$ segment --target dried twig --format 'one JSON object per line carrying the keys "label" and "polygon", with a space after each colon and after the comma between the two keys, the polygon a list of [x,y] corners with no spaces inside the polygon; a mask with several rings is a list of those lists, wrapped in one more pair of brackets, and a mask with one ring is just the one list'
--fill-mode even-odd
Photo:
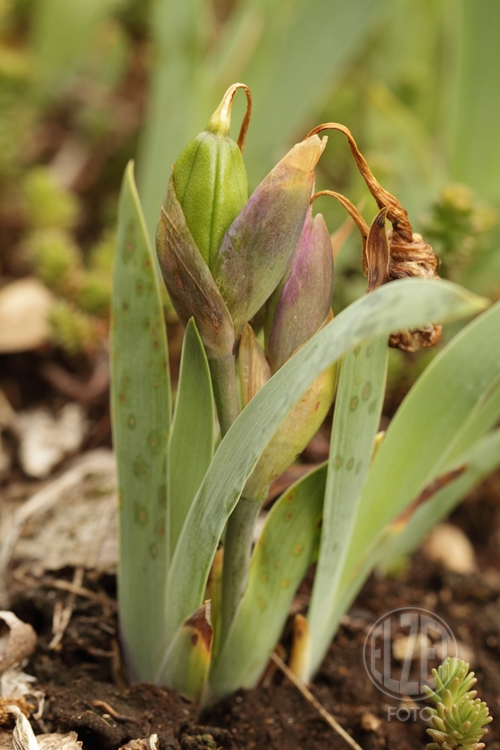
{"label": "dried twig", "polygon": [[[67,599],[66,605],[62,607],[62,603],[58,601],[54,607],[53,622],[53,632],[54,636],[49,645],[49,649],[55,649],[59,644],[69,624],[76,602],[76,597],[75,593],[70,593]],[[84,569],[80,567],[75,568],[72,584],[76,587],[80,589],[83,582],[84,574]]]}
{"label": "dried twig", "polygon": [[321,704],[308,689],[289,668],[281,658],[275,652],[270,657],[286,676],[309,702],[310,702],[322,717],[354,750],[363,750],[359,744],[347,733],[337,721]]}
{"label": "dried twig", "polygon": [[121,714],[111,707],[107,702],[100,700],[93,700],[92,703],[93,707],[103,709],[110,716],[117,721],[122,722],[133,722],[137,720],[135,718],[126,716]]}
{"label": "dried twig", "polygon": [[48,578],[37,584],[49,588],[59,589],[96,602],[109,605],[113,603],[113,600],[111,599],[103,592],[97,593],[85,587],[76,585],[75,583],[62,579],[53,579]]}

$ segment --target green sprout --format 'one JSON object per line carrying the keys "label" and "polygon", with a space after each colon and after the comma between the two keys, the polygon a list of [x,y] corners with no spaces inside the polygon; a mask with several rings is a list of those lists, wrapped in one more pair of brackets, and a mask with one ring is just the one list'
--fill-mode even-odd
{"label": "green sprout", "polygon": [[[436,279],[437,260],[431,247],[412,228],[405,210],[376,180],[346,127],[331,123],[316,129],[289,150],[247,199],[243,149],[250,113],[250,92],[242,83],[231,85],[204,131],[186,146],[173,168],[162,204],[154,257],[130,163],[122,183],[111,310],[112,422],[118,472],[120,549],[118,587],[121,639],[130,678],[172,687],[201,703],[257,684],[282,633],[293,597],[312,563],[317,562],[310,606],[294,645],[293,669],[303,681],[310,681],[318,669],[343,616],[371,571],[392,554],[395,539],[414,546],[422,535],[420,512],[431,506],[435,519],[500,463],[500,431],[494,428],[500,416],[500,345],[500,304],[483,313],[439,353],[403,402],[381,442],[378,434],[385,389],[388,345],[410,352],[437,343],[442,324],[484,311],[489,302],[450,282]],[[340,130],[348,139],[352,155],[379,209],[370,226],[345,197],[334,194],[352,215],[360,231],[367,293],[334,318],[332,314],[333,266],[330,236],[322,215],[313,213],[315,167],[326,146],[323,130]],[[274,504],[255,543],[256,522],[271,482],[297,458],[330,410],[336,388],[330,458],[293,485]],[[169,350],[157,258],[172,305],[185,329],[175,401],[170,383]],[[247,96],[247,111],[237,142],[230,138],[231,103],[241,88]]]}
{"label": "green sprout", "polygon": [[448,657],[438,669],[432,669],[435,690],[425,686],[425,691],[429,698],[436,704],[436,708],[428,708],[431,726],[426,730],[433,741],[427,744],[428,750],[457,750],[462,747],[471,750],[482,750],[486,745],[480,740],[487,732],[486,725],[492,721],[487,704],[477,698],[477,691],[470,689],[478,682],[473,672],[469,672],[469,663],[455,657]]}

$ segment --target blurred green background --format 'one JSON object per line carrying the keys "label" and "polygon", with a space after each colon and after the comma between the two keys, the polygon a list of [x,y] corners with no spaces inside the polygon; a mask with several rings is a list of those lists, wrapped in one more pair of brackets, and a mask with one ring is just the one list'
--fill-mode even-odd
{"label": "blurred green background", "polygon": [[[252,89],[254,108],[244,154],[252,190],[288,148],[321,121],[339,121],[349,126],[377,177],[406,207],[416,231],[421,231],[443,259],[442,274],[494,299],[500,297],[499,211],[500,207],[500,99],[497,80],[500,69],[500,2],[494,0],[177,0],[0,0],[0,284],[34,274],[54,294],[49,315],[51,341],[69,353],[92,352],[106,334],[117,198],[122,173],[129,157],[136,158],[136,172],[149,230],[152,236],[171,165],[185,144],[203,128],[228,85],[241,80]],[[339,190],[362,207],[369,222],[376,210],[354,166],[344,137],[332,132],[319,168],[317,189]],[[352,234],[337,259],[335,305],[337,310],[363,292],[358,239]],[[346,220],[340,206],[327,197],[317,203],[333,232]],[[244,110],[244,95],[238,95],[233,118],[235,135]]]}

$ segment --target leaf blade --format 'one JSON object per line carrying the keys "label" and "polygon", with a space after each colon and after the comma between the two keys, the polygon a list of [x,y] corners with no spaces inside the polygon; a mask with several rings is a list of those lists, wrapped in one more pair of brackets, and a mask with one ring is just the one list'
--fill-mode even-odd
{"label": "leaf blade", "polygon": [[471,489],[484,479],[500,465],[500,430],[497,429],[478,440],[467,450],[457,458],[455,464],[467,466],[464,473],[450,485],[437,492],[433,497],[417,509],[404,528],[389,545],[383,557],[382,564],[386,567],[394,560],[409,555],[420,543],[433,526],[447,517],[462,498],[466,496]]}
{"label": "leaf blade", "polygon": [[311,600],[307,616],[311,646],[309,672],[301,677],[307,683],[322,661],[332,638],[335,625],[335,599],[340,584],[342,568],[346,558],[355,525],[361,491],[371,460],[375,435],[378,429],[384,397],[387,366],[387,339],[384,337],[359,347],[346,355],[343,361],[334,414],[320,547]]}
{"label": "leaf blade", "polygon": [[192,318],[188,324],[184,337],[176,402],[169,444],[168,477],[170,557],[173,553],[184,522],[192,501],[199,487],[213,456],[215,420],[211,379],[206,355],[195,323]]}
{"label": "leaf blade", "polygon": [[248,585],[224,645],[215,662],[210,678],[210,684],[218,697],[222,697],[242,687],[249,688],[254,686],[265,668],[272,650],[280,637],[294,593],[304,576],[319,542],[319,528],[327,467],[323,465],[307,475],[285,492],[269,513],[265,526],[253,552],[250,568]]}
{"label": "leaf blade", "polygon": [[166,684],[173,689],[194,701],[201,704],[209,671],[211,660],[213,637],[213,631],[210,615],[210,602],[206,602],[182,623],[173,640],[166,659],[160,668],[156,682],[162,685]]}
{"label": "leaf blade", "polygon": [[[456,441],[461,429],[467,427],[469,417],[482,402],[482,396],[496,381],[500,368],[500,346],[496,345],[500,337],[500,304],[497,304],[466,327],[434,360],[410,391],[393,420],[368,475],[361,498],[358,520],[344,574],[355,566],[359,550],[366,549],[374,535],[410,504],[438,473]],[[390,488],[385,480],[390,477]]]}
{"label": "leaf blade", "polygon": [[341,313],[315,336],[280,369],[252,400],[232,426],[219,447],[186,519],[169,574],[169,607],[165,614],[168,642],[186,616],[200,604],[213,557],[227,519],[235,506],[245,483],[280,422],[317,375],[351,348],[367,339],[388,334],[392,329],[422,325],[430,319],[451,320],[483,309],[487,302],[448,282],[409,279],[390,283],[359,300]]}
{"label": "leaf blade", "polygon": [[170,390],[166,335],[160,294],[155,274],[152,250],[148,239],[133,177],[133,164],[129,163],[124,176],[120,200],[118,230],[118,244],[112,299],[112,379],[111,388],[113,435],[117,460],[120,501],[120,519],[119,600],[122,635],[130,672],[136,678],[153,679],[162,650],[164,596],[167,565],[166,520],[166,452],[170,418]]}

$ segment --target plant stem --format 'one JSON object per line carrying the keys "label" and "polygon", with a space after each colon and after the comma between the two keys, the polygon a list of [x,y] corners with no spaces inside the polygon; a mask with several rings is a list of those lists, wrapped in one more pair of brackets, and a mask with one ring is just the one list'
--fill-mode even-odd
{"label": "plant stem", "polygon": [[222,436],[224,436],[240,413],[240,409],[236,379],[235,364],[235,358],[233,354],[229,354],[224,357],[217,359],[209,359],[209,365],[211,373],[213,389],[219,422]]}
{"label": "plant stem", "polygon": [[221,628],[221,635],[220,644],[224,642],[246,586],[255,524],[261,505],[260,501],[242,496],[236,506],[228,520],[226,528],[222,585]]}
{"label": "plant stem", "polygon": [[[261,504],[261,498],[255,499],[242,496],[238,502],[227,522],[224,539],[224,547],[220,628],[220,634],[217,640],[222,644],[228,632],[237,608],[246,587],[255,523]],[[223,358],[209,360],[214,394],[222,436],[224,436],[240,413],[236,380],[235,361],[233,354]]]}

